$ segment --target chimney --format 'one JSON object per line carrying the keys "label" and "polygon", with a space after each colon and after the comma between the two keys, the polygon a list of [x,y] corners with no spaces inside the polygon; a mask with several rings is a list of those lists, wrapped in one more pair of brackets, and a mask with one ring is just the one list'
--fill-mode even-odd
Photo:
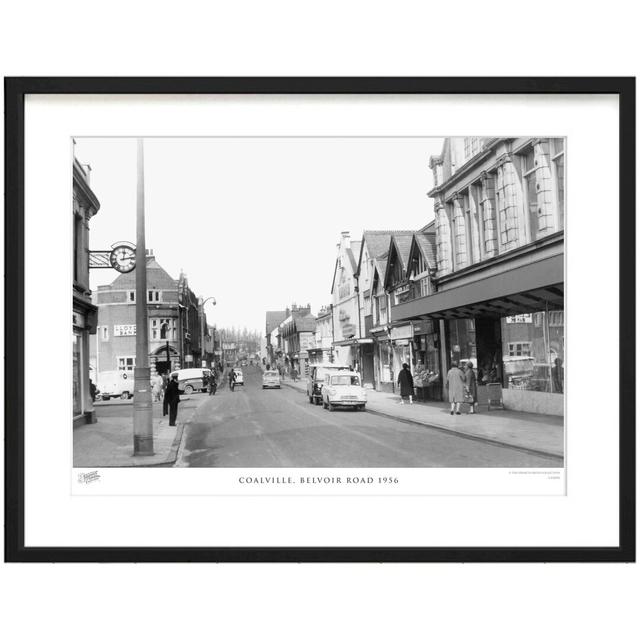
{"label": "chimney", "polygon": [[342,241],[341,241],[344,245],[345,247],[349,248],[350,246],[350,232],[348,231],[342,231],[341,234]]}
{"label": "chimney", "polygon": [[146,256],[149,257],[154,257],[153,249],[146,249]]}

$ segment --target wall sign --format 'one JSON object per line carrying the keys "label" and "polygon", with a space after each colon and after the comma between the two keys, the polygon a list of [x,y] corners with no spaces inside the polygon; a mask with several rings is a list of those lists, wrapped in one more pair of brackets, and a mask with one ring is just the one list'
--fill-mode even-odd
{"label": "wall sign", "polygon": [[113,333],[114,337],[135,336],[136,334],[136,324],[131,324],[129,325],[114,325],[113,329]]}

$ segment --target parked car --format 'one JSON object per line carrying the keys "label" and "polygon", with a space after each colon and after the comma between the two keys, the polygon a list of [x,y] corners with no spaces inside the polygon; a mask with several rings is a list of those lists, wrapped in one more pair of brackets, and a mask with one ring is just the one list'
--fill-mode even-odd
{"label": "parked car", "polygon": [[353,407],[357,410],[364,410],[366,404],[367,398],[366,392],[362,386],[360,375],[356,372],[347,371],[345,372],[332,372],[325,375],[324,382],[321,393],[323,407],[332,412],[336,406]]}
{"label": "parked car", "polygon": [[99,393],[99,397],[103,400],[109,400],[113,397],[118,397],[122,399],[128,399],[133,397],[134,387],[134,375],[132,371],[127,371],[115,370],[113,371],[103,371],[98,373],[96,384]]}
{"label": "parked car", "polygon": [[242,369],[238,368],[234,368],[234,371],[236,375],[235,385],[240,385],[244,386],[243,376],[243,372]]}
{"label": "parked car", "polygon": [[322,402],[322,396],[321,392],[325,377],[327,373],[344,371],[349,372],[349,368],[343,365],[331,364],[317,364],[309,366],[309,376],[307,380],[307,395],[310,403],[318,405]]}
{"label": "parked car", "polygon": [[188,368],[175,371],[170,374],[178,383],[179,392],[190,396],[194,391],[207,392],[207,386],[204,381],[207,380],[211,373],[211,369],[199,368]]}
{"label": "parked car", "polygon": [[270,370],[263,373],[262,379],[262,388],[281,388],[280,381],[280,377],[277,371]]}

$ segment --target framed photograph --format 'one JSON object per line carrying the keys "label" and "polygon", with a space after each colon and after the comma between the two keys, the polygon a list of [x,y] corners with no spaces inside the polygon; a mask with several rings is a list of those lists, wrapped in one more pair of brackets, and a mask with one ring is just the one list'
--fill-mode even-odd
{"label": "framed photograph", "polygon": [[6,557],[7,561],[263,562],[633,562],[635,552],[635,78],[9,78],[5,79],[6,253],[5,325]]}

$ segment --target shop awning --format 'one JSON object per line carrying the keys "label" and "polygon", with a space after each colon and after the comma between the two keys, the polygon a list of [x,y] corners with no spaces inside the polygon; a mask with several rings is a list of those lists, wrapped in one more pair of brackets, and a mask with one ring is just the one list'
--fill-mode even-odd
{"label": "shop awning", "polygon": [[499,317],[544,310],[547,308],[562,309],[564,305],[564,264],[563,255],[556,255],[463,285],[397,305],[392,308],[392,318],[394,322],[428,317],[433,318],[457,318],[487,316]]}

